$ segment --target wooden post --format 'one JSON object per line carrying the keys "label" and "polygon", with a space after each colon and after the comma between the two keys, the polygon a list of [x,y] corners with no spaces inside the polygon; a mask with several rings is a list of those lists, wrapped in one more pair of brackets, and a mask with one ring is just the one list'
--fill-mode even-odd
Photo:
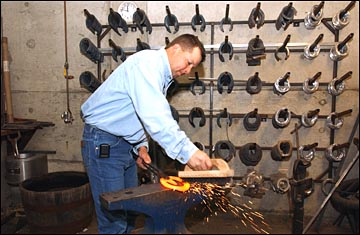
{"label": "wooden post", "polygon": [[7,118],[7,122],[9,123],[13,123],[14,121],[13,109],[12,104],[11,88],[10,81],[9,57],[8,48],[8,41],[7,37],[2,37],[2,49],[3,69],[3,78],[5,94],[6,99],[5,102],[5,107]]}

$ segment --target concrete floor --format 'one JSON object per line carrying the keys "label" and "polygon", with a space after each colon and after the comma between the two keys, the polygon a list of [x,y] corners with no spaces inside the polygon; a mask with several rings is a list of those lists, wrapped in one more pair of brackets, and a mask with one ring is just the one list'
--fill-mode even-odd
{"label": "concrete floor", "polygon": [[[244,227],[239,218],[235,218],[232,214],[224,213],[212,217],[207,221],[197,216],[187,216],[185,220],[185,226],[188,231],[187,233],[194,234],[259,234],[255,230],[249,227]],[[292,234],[292,218],[288,215],[264,214],[265,220],[272,226],[266,233],[275,234]],[[352,234],[350,226],[347,220],[345,219],[340,226],[332,225],[334,221],[322,221],[319,226],[315,223],[306,234]],[[94,219],[87,229],[79,234],[92,234],[97,233],[97,227],[96,219]],[[138,219],[137,227],[134,231],[134,233],[142,233],[144,222],[144,217],[140,216]],[[306,218],[304,222],[304,229],[310,219],[312,218]],[[265,234],[265,231],[260,233]]]}
{"label": "concrete floor", "polygon": [[[228,213],[221,213],[215,216],[210,216],[208,220],[204,220],[204,216],[196,215],[193,210],[190,209],[185,220],[185,225],[187,233],[200,234],[255,234],[259,233],[249,227],[251,226],[246,227],[241,223],[240,219]],[[263,212],[264,219],[271,227],[266,232],[273,234],[292,234],[292,219],[290,215],[267,214]],[[344,219],[340,226],[333,225],[333,221],[327,221],[323,219],[320,224],[316,221],[307,233],[310,234],[352,234],[351,228],[347,219]],[[22,212],[17,212],[17,215],[13,219],[1,226],[1,234],[32,234],[26,222],[26,217]],[[94,216],[90,224],[82,231],[80,231],[76,234],[97,234],[97,226],[96,217]],[[145,215],[138,215],[136,222],[136,227],[133,233],[142,233],[145,225]],[[304,228],[306,227],[311,218],[304,218]]]}

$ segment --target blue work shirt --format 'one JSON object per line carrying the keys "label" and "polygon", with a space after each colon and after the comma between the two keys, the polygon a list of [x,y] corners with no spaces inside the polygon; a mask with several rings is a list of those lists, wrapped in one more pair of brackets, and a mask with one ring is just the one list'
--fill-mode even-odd
{"label": "blue work shirt", "polygon": [[120,66],[116,68],[106,80],[96,90],[86,101],[81,107],[83,118],[85,122],[111,134],[122,137],[134,146],[135,151],[139,146],[144,146],[148,147],[148,143],[145,131],[165,150],[168,156],[185,164],[198,149],[180,128],[178,124],[172,117],[170,106],[166,98],[166,91],[173,81],[170,66],[165,48],[157,50],[143,50],[134,54],[126,59]]}

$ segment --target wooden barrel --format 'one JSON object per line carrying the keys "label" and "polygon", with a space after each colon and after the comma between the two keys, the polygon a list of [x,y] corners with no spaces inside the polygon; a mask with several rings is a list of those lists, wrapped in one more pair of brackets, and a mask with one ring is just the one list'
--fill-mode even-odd
{"label": "wooden barrel", "polygon": [[49,173],[39,177],[32,177],[22,182],[19,187],[22,201],[28,224],[31,231],[38,233],[56,234],[61,233],[74,233],[82,231],[91,222],[94,210],[93,202],[88,178],[86,173],[71,171],[65,171],[63,172],[57,172]]}

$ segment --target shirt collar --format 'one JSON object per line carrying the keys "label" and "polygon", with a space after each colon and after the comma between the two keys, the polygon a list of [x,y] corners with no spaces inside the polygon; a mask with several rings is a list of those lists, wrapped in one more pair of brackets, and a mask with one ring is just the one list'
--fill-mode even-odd
{"label": "shirt collar", "polygon": [[163,59],[163,63],[165,66],[164,70],[165,84],[169,84],[173,79],[170,66],[169,60],[164,46],[160,50],[162,61]]}

